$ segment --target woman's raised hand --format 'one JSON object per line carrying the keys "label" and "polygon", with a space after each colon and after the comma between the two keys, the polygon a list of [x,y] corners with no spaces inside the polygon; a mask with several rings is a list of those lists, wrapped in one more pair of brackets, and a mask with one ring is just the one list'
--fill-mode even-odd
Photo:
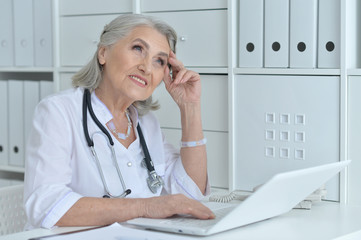
{"label": "woman's raised hand", "polygon": [[182,106],[183,104],[192,103],[200,103],[201,91],[200,75],[193,71],[189,70],[185,68],[182,62],[177,59],[175,54],[171,50],[169,57],[168,62],[171,66],[172,73],[171,75],[168,67],[165,68],[165,74],[164,78],[165,86],[167,90],[178,105],[178,106]]}

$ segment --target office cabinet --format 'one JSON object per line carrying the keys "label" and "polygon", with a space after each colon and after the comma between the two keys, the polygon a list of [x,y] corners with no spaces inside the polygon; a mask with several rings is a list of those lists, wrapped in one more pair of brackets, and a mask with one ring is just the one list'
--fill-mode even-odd
{"label": "office cabinet", "polygon": [[[339,201],[357,202],[361,200],[357,185],[361,171],[358,161],[361,155],[358,150],[360,121],[358,115],[358,91],[361,72],[360,38],[361,34],[360,22],[361,2],[356,0],[319,0],[317,7],[318,21],[317,32],[316,63],[302,60],[302,64],[294,64],[291,51],[285,55],[290,59],[285,63],[275,65],[278,59],[265,62],[266,49],[259,49],[253,60],[249,58],[252,48],[245,48],[247,43],[253,41],[257,46],[264,47],[265,29],[270,22],[257,22],[255,39],[248,39],[249,34],[243,34],[242,29],[251,29],[253,25],[245,20],[247,11],[244,7],[249,0],[234,0],[220,1],[216,0],[184,1],[150,0],[105,0],[100,2],[95,0],[51,0],[52,53],[51,64],[38,64],[43,57],[36,57],[37,43],[44,43],[38,35],[35,22],[30,21],[20,24],[18,15],[22,21],[37,11],[33,6],[20,4],[24,12],[8,11],[14,5],[16,9],[23,0],[5,0],[0,11],[0,27],[3,33],[0,37],[0,80],[18,79],[23,80],[53,80],[53,88],[57,91],[71,88],[71,76],[93,57],[103,27],[117,16],[127,13],[144,13],[164,20],[174,27],[178,34],[177,57],[190,69],[200,73],[202,78],[202,117],[205,134],[208,139],[207,148],[209,159],[209,172],[212,185],[232,190],[250,184],[251,176],[244,180],[236,169],[240,166],[248,167],[255,163],[250,160],[255,157],[248,152],[253,151],[262,161],[271,160],[262,165],[258,166],[260,170],[253,174],[268,176],[272,171],[266,166],[277,159],[264,156],[274,154],[279,162],[285,161],[284,170],[306,166],[306,162],[319,156],[322,151],[327,155],[321,160],[331,162],[350,158],[354,160],[349,169],[349,175],[341,173],[339,182],[340,186]],[[159,117],[161,126],[167,136],[178,145],[180,130],[179,110],[164,90],[164,86],[159,86],[153,97],[160,100],[162,108],[154,113]],[[268,128],[268,124],[257,128],[256,119],[250,120],[251,113],[258,111],[264,122],[266,117],[285,121],[306,120],[305,131],[294,132],[303,125],[278,124],[276,128]],[[18,44],[33,48],[29,56],[21,57]],[[24,172],[23,168],[1,165],[0,170],[14,172]],[[19,42],[20,34],[33,35],[34,43],[28,45],[28,41]],[[284,12],[278,16],[290,14],[293,23],[282,22],[283,25],[299,23],[290,12]],[[306,112],[320,104],[316,99],[324,103],[325,107],[318,111]],[[262,136],[262,149],[257,149],[258,144],[249,144]],[[265,8],[257,14],[263,14],[272,4],[265,5],[258,1]],[[303,93],[304,101],[299,104],[294,101]],[[312,127],[316,120],[321,121],[325,124],[318,123],[319,128]],[[275,145],[268,144],[273,142],[265,137],[278,139]],[[290,90],[293,85],[300,87],[291,94]],[[305,147],[303,153],[302,148],[295,151],[295,145]],[[33,21],[41,22],[37,13]],[[25,31],[19,31],[16,27],[25,27]],[[316,103],[302,105],[311,100]],[[315,139],[321,140],[319,144],[314,143]],[[291,30],[285,38],[290,39]],[[27,5],[36,1],[25,1]],[[332,89],[334,97],[329,96]],[[267,35],[273,33],[267,30]],[[311,135],[317,133],[317,137]]]}

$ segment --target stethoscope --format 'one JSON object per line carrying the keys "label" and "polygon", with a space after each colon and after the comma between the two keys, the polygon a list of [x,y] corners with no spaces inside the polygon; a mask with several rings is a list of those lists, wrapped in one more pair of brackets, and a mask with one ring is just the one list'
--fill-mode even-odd
{"label": "stethoscope", "polygon": [[[83,128],[86,140],[94,158],[106,193],[107,194],[102,197],[107,198],[121,198],[125,197],[131,193],[131,189],[127,189],[120,170],[116,157],[114,147],[114,143],[109,133],[105,128],[100,122],[94,113],[91,102],[91,95],[88,89],[85,88],[83,98],[83,107],[82,111],[83,115]],[[112,195],[105,180],[103,171],[101,165],[94,147],[94,143],[93,138],[95,134],[101,134],[105,138],[110,149],[113,163],[114,164],[121,184],[123,189],[123,193],[119,195]],[[153,160],[152,162],[144,137],[140,126],[138,122],[137,129],[138,133],[143,152],[145,157],[142,163],[143,166],[147,168],[149,177],[147,179],[147,184],[152,193],[156,193],[160,187],[164,186],[163,179],[157,174],[155,170]],[[101,132],[95,132],[90,138],[87,125],[87,110],[89,110],[91,117],[96,124],[101,130]]]}

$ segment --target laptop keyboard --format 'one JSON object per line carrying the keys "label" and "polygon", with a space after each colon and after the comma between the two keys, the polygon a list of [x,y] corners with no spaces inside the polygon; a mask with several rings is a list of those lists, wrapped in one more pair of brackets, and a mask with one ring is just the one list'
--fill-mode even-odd
{"label": "laptop keyboard", "polygon": [[163,220],[161,223],[166,225],[168,224],[180,226],[204,227],[212,226],[215,224],[239,204],[224,203],[212,202],[204,202],[203,204],[210,208],[216,216],[216,219],[204,220],[197,219],[191,216],[179,215],[174,216]]}

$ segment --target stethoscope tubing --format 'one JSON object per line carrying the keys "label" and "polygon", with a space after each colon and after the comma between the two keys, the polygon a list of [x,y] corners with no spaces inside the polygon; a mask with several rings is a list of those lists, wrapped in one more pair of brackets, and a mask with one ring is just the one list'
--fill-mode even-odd
{"label": "stethoscope tubing", "polygon": [[[114,143],[109,133],[105,128],[100,122],[96,116],[93,110],[91,102],[91,97],[90,93],[88,89],[84,89],[83,104],[83,127],[84,133],[87,143],[91,150],[91,152],[95,159],[98,170],[106,192],[109,195],[105,195],[105,197],[121,198],[126,196],[131,193],[131,189],[127,189],[120,170],[116,157],[114,147]],[[117,172],[122,186],[124,191],[121,195],[112,195],[107,185],[101,165],[98,157],[95,150],[93,138],[94,134],[100,134],[107,139],[108,138],[107,144],[111,150],[112,160]],[[156,188],[164,184],[162,180],[158,175],[155,170],[153,160],[152,162],[144,137],[140,126],[138,122],[137,128],[138,134],[145,158],[145,162],[147,170],[148,170],[149,178],[147,178],[147,182],[150,189],[154,194],[156,191],[154,185]],[[87,120],[87,110],[89,110],[91,117],[96,124],[101,130],[101,131],[93,133],[92,137],[90,137],[88,129]]]}

